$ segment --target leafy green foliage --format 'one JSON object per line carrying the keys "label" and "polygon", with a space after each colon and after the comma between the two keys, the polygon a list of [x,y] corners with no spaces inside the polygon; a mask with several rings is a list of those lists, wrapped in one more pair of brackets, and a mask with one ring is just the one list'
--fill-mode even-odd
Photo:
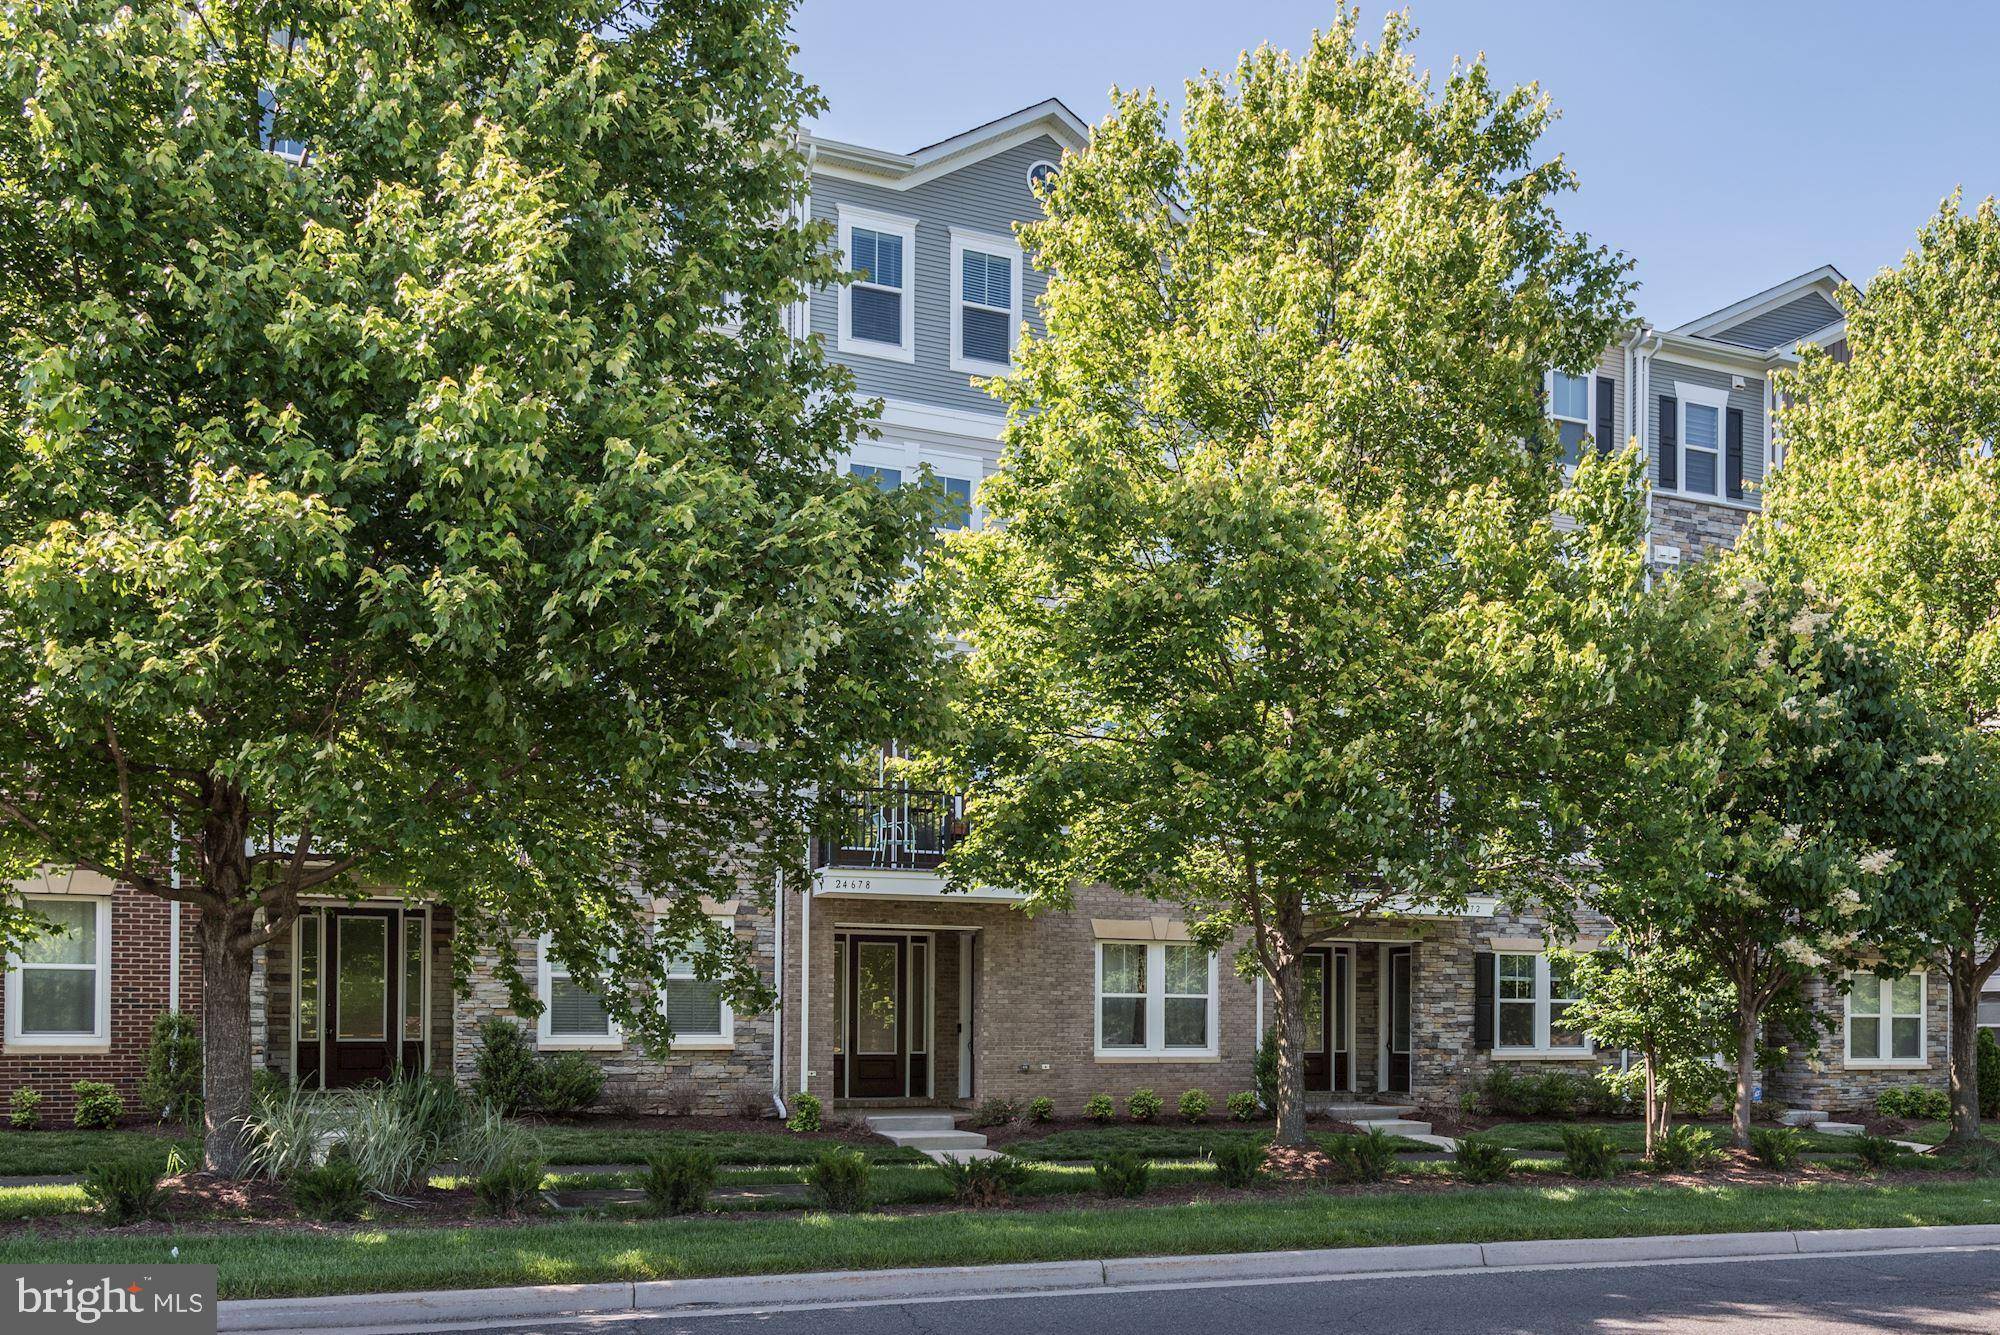
{"label": "leafy green foliage", "polygon": [[534,1074],[535,1105],[538,1110],[553,1116],[569,1116],[588,1110],[600,1101],[606,1080],[603,1068],[583,1053],[557,1053],[543,1058]]}
{"label": "leafy green foliage", "polygon": [[1565,1011],[1565,1023],[1589,1035],[1600,1049],[1637,1052],[1641,1061],[1626,1070],[1606,1066],[1594,1074],[1592,1097],[1580,1100],[1585,1115],[1603,1115],[1624,1106],[1639,1106],[1653,1137],[1664,1133],[1675,1112],[1701,1113],[1728,1094],[1732,1073],[1714,1063],[1714,1054],[1731,1050],[1735,1044],[1734,993],[1712,959],[1688,947],[1663,922],[1657,906],[1623,894],[1620,887],[1599,882],[1589,898],[1614,918],[1614,929],[1605,948],[1588,952],[1557,952],[1553,957],[1568,972],[1575,1001]]}
{"label": "leafy green foliage", "polygon": [[1979,1107],[1982,1118],[2000,1117],[2000,1042],[1990,1028],[1981,1028],[1977,1042],[1977,1083]]}
{"label": "leafy green foliage", "polygon": [[1131,1091],[1126,1100],[1126,1113],[1133,1122],[1150,1123],[1156,1120],[1164,1108],[1164,1100],[1151,1088],[1142,1087]]}
{"label": "leafy green foliage", "polygon": [[1396,1164],[1396,1149],[1393,1140],[1377,1128],[1362,1134],[1350,1134],[1327,1137],[1321,1141],[1331,1161],[1333,1175],[1339,1180],[1348,1182],[1371,1183],[1382,1181]]}
{"label": "leafy green foliage", "polygon": [[1512,1172],[1515,1161],[1514,1154],[1496,1140],[1480,1136],[1467,1136],[1459,1140],[1454,1151],[1453,1171],[1460,1179],[1474,1184],[1489,1184],[1505,1180]]}
{"label": "leafy green foliage", "polygon": [[703,1210],[716,1181],[717,1161],[713,1153],[692,1149],[676,1149],[663,1152],[650,1158],[640,1178],[640,1184],[653,1211],[664,1216],[697,1213]]}
{"label": "leafy green foliage", "polygon": [[795,1133],[818,1133],[822,1128],[823,1109],[821,1100],[815,1095],[802,1091],[794,1097],[791,1113],[786,1122],[787,1129]]}
{"label": "leafy green foliage", "polygon": [[1605,1179],[1615,1175],[1620,1167],[1615,1142],[1600,1128],[1589,1126],[1562,1127],[1561,1138],[1565,1170],[1575,1176],[1589,1180]]}
{"label": "leafy green foliage", "polygon": [[807,1171],[806,1182],[810,1198],[818,1208],[833,1213],[854,1213],[865,1209],[868,1203],[871,1167],[867,1159],[857,1151],[837,1148],[828,1150],[817,1158]]}
{"label": "leafy green foliage", "polygon": [[937,1163],[949,1186],[953,1202],[973,1208],[993,1208],[1007,1205],[1026,1184],[1029,1176],[1029,1165],[1011,1154],[1004,1153],[988,1158],[963,1157],[947,1155]]}
{"label": "leafy green foliage", "polygon": [[321,1163],[293,1174],[288,1180],[289,1191],[297,1208],[310,1217],[330,1221],[350,1221],[359,1217],[366,1203],[366,1188],[359,1168],[345,1152],[333,1152]]}
{"label": "leafy green foliage", "polygon": [[1116,1118],[1115,1104],[1109,1095],[1101,1093],[1089,1097],[1084,1106],[1084,1114],[1086,1118],[1100,1124],[1108,1124]]}
{"label": "leafy green foliage", "polygon": [[1894,1164],[1903,1152],[1892,1138],[1879,1135],[1865,1134],[1852,1138],[1853,1154],[1865,1170],[1878,1171]]}
{"label": "leafy green foliage", "polygon": [[541,1186],[546,1167],[537,1157],[508,1157],[474,1178],[474,1193],[482,1207],[491,1213],[509,1217],[533,1211],[539,1207]]}
{"label": "leafy green foliage", "polygon": [[1198,1088],[1191,1088],[1182,1093],[1177,1104],[1177,1111],[1182,1120],[1191,1124],[1199,1123],[1207,1119],[1212,1108],[1212,1103],[1206,1092]]}
{"label": "leafy green foliage", "polygon": [[[943,646],[907,578],[934,517],[921,487],[887,493],[836,472],[870,408],[785,318],[801,290],[838,279],[826,224],[794,225],[809,179],[794,133],[821,105],[793,71],[784,0],[636,10],[594,0],[464,10],[413,0],[358,0],[282,15],[258,0],[119,7],[91,2],[0,10],[0,190],[0,883],[43,863],[87,868],[197,904],[210,964],[206,1004],[241,1011],[207,1023],[210,1158],[233,1170],[251,1094],[245,982],[255,948],[285,931],[301,895],[383,883],[452,911],[457,950],[493,952],[519,1014],[538,1010],[515,943],[538,937],[651,1048],[672,1041],[656,992],[674,960],[691,956],[743,1015],[770,1004],[747,947],[701,908],[790,861],[819,786],[858,746],[924,724],[920,683]],[[260,97],[272,103],[271,136],[305,146],[302,157],[265,151]],[[0,945],[27,929],[12,900],[0,912]]]}
{"label": "leafy green foliage", "polygon": [[1761,1127],[1753,1129],[1751,1140],[1751,1150],[1758,1163],[1774,1171],[1787,1172],[1796,1166],[1803,1150],[1804,1138],[1796,1127],[1781,1127]]}
{"label": "leafy green foliage", "polygon": [[471,1111],[451,1148],[450,1155],[462,1174],[477,1178],[511,1160],[546,1159],[546,1155],[538,1138],[510,1119],[493,1105],[480,1105]]}
{"label": "leafy green foliage", "polygon": [[154,1018],[147,1054],[146,1071],[138,1087],[141,1101],[148,1111],[191,1125],[200,1122],[202,1102],[202,1072],[200,1031],[197,1017],[179,1012],[162,1012]]}
{"label": "leafy green foliage", "polygon": [[1025,1119],[1032,1124],[1041,1124],[1049,1122],[1054,1116],[1055,1106],[1052,1099],[1046,1096],[1037,1096],[1029,1101],[1024,1111]]}
{"label": "leafy green foliage", "polygon": [[1261,1175],[1267,1155],[1267,1148],[1261,1139],[1240,1138],[1219,1140],[1210,1151],[1218,1178],[1225,1187],[1242,1188],[1252,1186]]}
{"label": "leafy green foliage", "polygon": [[1278,1106],[1279,1072],[1279,1039],[1275,1027],[1266,1029],[1260,1040],[1253,1059],[1253,1074],[1256,1096],[1263,1111],[1268,1115],[1274,1115]]}
{"label": "leafy green foliage", "polygon": [[968,1121],[973,1128],[988,1128],[1009,1125],[1020,1117],[1020,1110],[1012,1100],[990,1098],[981,1102]]}
{"label": "leafy green foliage", "polygon": [[1096,1182],[1101,1193],[1108,1198],[1136,1198],[1144,1195],[1149,1186],[1151,1161],[1133,1152],[1115,1152],[1094,1159],[1092,1165]]}
{"label": "leafy green foliage", "polygon": [[1876,1107],[1880,1116],[1915,1121],[1940,1121],[1948,1119],[1951,1113],[1950,1096],[1946,1090],[1930,1086],[1912,1084],[1893,1086],[1882,1090],[1877,1094]]}
{"label": "leafy green foliage", "polygon": [[9,1126],[16,1130],[32,1130],[39,1126],[43,1096],[40,1091],[22,1084],[13,1091],[9,1100]]}
{"label": "leafy green foliage", "polygon": [[1648,1159],[1649,1166],[1655,1171],[1688,1171],[1702,1167],[1714,1161],[1720,1153],[1714,1148],[1712,1134],[1707,1129],[1686,1125],[1675,1125],[1655,1137]]}
{"label": "leafy green foliage", "polygon": [[80,1130],[108,1130],[116,1127],[125,1114],[125,1101],[122,1095],[107,1082],[80,1080],[73,1083],[72,1090],[75,1100],[73,1123]]}
{"label": "leafy green foliage", "polygon": [[[1304,1141],[1300,961],[1310,937],[1397,902],[1453,906],[1500,869],[1523,892],[1568,851],[1572,822],[1544,779],[1568,762],[1560,719],[1585,718],[1607,686],[1602,645],[1581,611],[1608,582],[1637,584],[1641,513],[1633,462],[1588,459],[1568,492],[1539,398],[1546,368],[1592,366],[1627,311],[1624,265],[1562,226],[1553,201],[1575,181],[1538,143],[1552,111],[1531,89],[1500,89],[1477,63],[1433,83],[1415,69],[1407,19],[1394,15],[1370,44],[1346,11],[1297,58],[1268,46],[1190,82],[1176,128],[1153,93],[1121,94],[1084,152],[1069,156],[1024,239],[1052,274],[1042,305],[1047,333],[1022,339],[1013,375],[991,383],[1010,408],[1000,471],[981,491],[995,524],[955,538],[927,569],[954,632],[969,645],[941,784],[976,777],[968,838],[955,848],[949,874],[962,883],[1016,885],[1039,907],[1065,907],[1078,883],[1178,901],[1208,944],[1255,924],[1247,965],[1271,979],[1288,1054],[1272,1094],[1282,1141]],[[1560,532],[1547,520],[1558,509],[1580,520]]]}
{"label": "leafy green foliage", "polygon": [[1247,1122],[1257,1119],[1263,1107],[1260,1097],[1255,1091],[1237,1091],[1227,1095],[1226,1108],[1229,1118],[1234,1121]]}
{"label": "leafy green foliage", "polygon": [[93,1165],[82,1177],[82,1189],[91,1206],[101,1212],[108,1225],[119,1226],[154,1217],[162,1211],[166,1197],[159,1165],[131,1160],[115,1160]]}
{"label": "leafy green foliage", "polygon": [[474,1057],[475,1075],[472,1088],[476,1097],[510,1115],[530,1108],[536,1093],[537,1081],[537,1057],[532,1038],[522,1026],[508,1019],[489,1016],[481,1022]]}

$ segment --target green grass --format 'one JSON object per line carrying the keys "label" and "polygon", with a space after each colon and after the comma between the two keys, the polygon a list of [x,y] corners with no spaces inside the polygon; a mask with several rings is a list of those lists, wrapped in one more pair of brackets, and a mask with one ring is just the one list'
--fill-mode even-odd
{"label": "green grass", "polygon": [[[1933,1145],[1941,1144],[1949,1133],[1950,1127],[1949,1122],[1933,1122],[1920,1125],[1907,1134],[1896,1138],[1919,1143]],[[2000,1142],[2000,1121],[1981,1119],[1980,1131],[1983,1138]]]}
{"label": "green grass", "polygon": [[[1636,1155],[1643,1152],[1644,1136],[1642,1124],[1636,1121],[1580,1121],[1576,1122],[1506,1123],[1477,1134],[1515,1150],[1561,1154],[1563,1147],[1563,1129],[1584,1126],[1596,1127],[1606,1132],[1619,1152]],[[1802,1130],[1802,1147],[1810,1152],[1843,1153],[1851,1151],[1851,1139]],[[1729,1127],[1702,1123],[1709,1130],[1716,1147],[1727,1147],[1730,1140]]]}
{"label": "green grass", "polygon": [[1983,1180],[1909,1186],[1832,1185],[1700,1188],[1529,1186],[1435,1194],[1289,1195],[1142,1209],[962,1212],[915,1216],[794,1214],[749,1220],[704,1219],[546,1223],[504,1228],[378,1229],[313,1234],[277,1231],[77,1239],[57,1233],[0,1238],[0,1264],[73,1262],[87,1255],[99,1264],[155,1263],[177,1244],[182,1262],[218,1264],[225,1298],[931,1265],[984,1264],[1101,1257],[1437,1242],[2000,1222],[2000,1183]]}
{"label": "green grass", "polygon": [[530,1126],[547,1162],[555,1164],[643,1164],[649,1157],[668,1149],[701,1149],[714,1153],[719,1163],[742,1165],[808,1165],[828,1149],[846,1146],[859,1149],[875,1163],[923,1163],[919,1152],[881,1142],[851,1144],[828,1138],[814,1138],[787,1133],[651,1131],[562,1126]]}
{"label": "green grass", "polygon": [[166,1136],[136,1131],[26,1131],[0,1130],[0,1176],[47,1176],[83,1173],[95,1164],[112,1161],[138,1160],[164,1167],[170,1150],[178,1143],[187,1164],[199,1165],[201,1154],[200,1140],[192,1138],[177,1141]]}
{"label": "green grass", "polygon": [[83,1212],[88,1208],[88,1201],[80,1185],[16,1187],[0,1188],[0,1220],[31,1218]]}
{"label": "green grass", "polygon": [[[1114,1152],[1132,1152],[1154,1160],[1195,1159],[1206,1156],[1214,1145],[1233,1140],[1269,1141],[1272,1133],[1266,1128],[1235,1128],[1226,1126],[1126,1125],[1061,1131],[1036,1140],[1011,1142],[1005,1147],[1021,1158],[1036,1161],[1085,1161]],[[1397,1151],[1435,1151],[1437,1147],[1399,1136],[1387,1137]],[[1330,1137],[1316,1134],[1315,1139],[1323,1142]]]}

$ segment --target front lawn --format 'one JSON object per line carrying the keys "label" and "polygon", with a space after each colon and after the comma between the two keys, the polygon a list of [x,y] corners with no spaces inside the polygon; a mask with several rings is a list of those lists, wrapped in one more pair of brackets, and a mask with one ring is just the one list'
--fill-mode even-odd
{"label": "front lawn", "polygon": [[231,1298],[766,1273],[1440,1242],[2000,1222],[2000,1193],[1990,1179],[1917,1185],[1631,1186],[1527,1186],[1430,1193],[1386,1192],[1331,1196],[1312,1192],[1151,1207],[831,1216],[815,1213],[754,1218],[548,1223],[504,1227],[331,1230],[73,1236],[21,1233],[0,1237],[0,1264],[75,1262],[82,1254],[101,1264],[155,1262],[174,1245],[182,1262],[219,1265],[222,1296]]}
{"label": "front lawn", "polygon": [[[1634,1155],[1643,1153],[1644,1133],[1642,1124],[1636,1121],[1535,1122],[1503,1123],[1486,1130],[1472,1133],[1517,1151],[1560,1154],[1563,1148],[1562,1134],[1565,1129],[1587,1126],[1599,1128],[1607,1134],[1619,1152]],[[1853,1138],[1801,1130],[1803,1148],[1809,1152],[1850,1153],[1853,1147]],[[1730,1129],[1726,1124],[1696,1123],[1710,1132],[1713,1145],[1725,1149],[1730,1144]]]}
{"label": "front lawn", "polygon": [[[1269,1127],[1246,1128],[1217,1125],[1203,1126],[1154,1124],[1128,1125],[1062,1130],[1040,1138],[1011,1140],[1001,1147],[1030,1161],[1086,1161],[1117,1152],[1135,1153],[1152,1160],[1195,1159],[1207,1156],[1215,1145],[1230,1141],[1252,1140],[1266,1144],[1273,1134]],[[1395,1150],[1435,1152],[1438,1147],[1399,1136],[1387,1137]],[[1331,1135],[1314,1132],[1312,1138],[1324,1145]]]}
{"label": "front lawn", "polygon": [[[1950,1132],[1950,1124],[1946,1122],[1922,1123],[1896,1138],[1929,1145],[1940,1145]],[[1993,1119],[1981,1119],[1980,1130],[1982,1137],[1989,1140],[2000,1141],[2000,1122]]]}
{"label": "front lawn", "polygon": [[916,1151],[895,1146],[883,1140],[854,1141],[833,1136],[801,1135],[775,1129],[769,1132],[726,1131],[722,1132],[645,1130],[624,1128],[609,1129],[564,1125],[530,1127],[548,1164],[643,1164],[652,1156],[668,1149],[697,1149],[711,1151],[722,1165],[808,1165],[830,1148],[854,1148],[876,1163],[919,1163],[924,1157]]}
{"label": "front lawn", "polygon": [[79,1174],[100,1163],[116,1161],[144,1161],[164,1168],[170,1150],[178,1144],[184,1161],[191,1166],[201,1163],[201,1146],[198,1138],[176,1139],[164,1130],[55,1131],[24,1131],[0,1130],[0,1176],[47,1176]]}

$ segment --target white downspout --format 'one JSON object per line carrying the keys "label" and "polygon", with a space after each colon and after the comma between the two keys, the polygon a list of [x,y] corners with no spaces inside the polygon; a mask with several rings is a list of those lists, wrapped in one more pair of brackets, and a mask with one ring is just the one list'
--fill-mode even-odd
{"label": "white downspout", "polygon": [[787,1120],[789,1116],[783,1096],[782,1056],[783,1052],[782,1032],[784,1015],[783,994],[786,979],[785,958],[784,876],[781,868],[774,873],[774,899],[773,903],[775,923],[774,968],[778,993],[778,1014],[774,1024],[774,1037],[771,1059],[772,1100],[779,1119]]}
{"label": "white downspout", "polygon": [[1260,969],[1255,978],[1255,1004],[1256,1008],[1255,1029],[1256,1047],[1260,1052],[1263,1044],[1265,1025],[1265,981],[1263,973]]}
{"label": "white downspout", "polygon": [[800,991],[799,1035],[800,1069],[797,1087],[800,1092],[807,1092],[810,1070],[810,936],[813,889],[810,881],[804,889],[801,906]]}

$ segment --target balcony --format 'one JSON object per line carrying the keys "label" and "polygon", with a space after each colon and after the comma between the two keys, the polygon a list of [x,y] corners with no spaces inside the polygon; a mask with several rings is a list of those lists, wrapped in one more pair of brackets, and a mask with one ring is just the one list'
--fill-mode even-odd
{"label": "balcony", "polygon": [[[943,862],[966,831],[963,800],[959,795],[894,786],[834,790],[828,794],[812,849],[813,894],[861,898],[935,899],[944,893]],[[1013,902],[1021,898],[1016,892],[977,888],[956,893],[955,898]]]}

